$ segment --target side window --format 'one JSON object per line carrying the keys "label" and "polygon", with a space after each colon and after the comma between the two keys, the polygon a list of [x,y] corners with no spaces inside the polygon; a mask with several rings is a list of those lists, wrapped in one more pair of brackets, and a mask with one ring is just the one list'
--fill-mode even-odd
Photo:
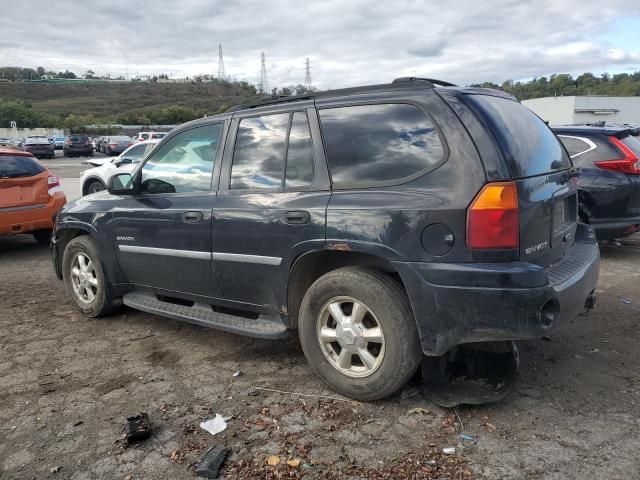
{"label": "side window", "polygon": [[146,145],[136,145],[128,150],[123,156],[123,158],[131,159],[133,163],[134,162],[139,162],[145,154],[146,149]]}
{"label": "side window", "polygon": [[444,159],[444,148],[434,125],[426,114],[416,106],[407,104],[378,104],[324,109],[319,112],[326,153],[334,186],[362,186],[386,182],[396,182],[438,165]]}
{"label": "side window", "polygon": [[587,153],[587,152],[596,148],[596,145],[591,141],[587,139],[579,137],[572,136],[558,135],[564,145],[567,149],[571,158]]}
{"label": "side window", "polygon": [[177,193],[210,191],[214,162],[219,140],[224,124],[215,124],[194,128],[181,132],[172,138],[155,152],[153,156],[144,164],[142,171],[140,193]]}
{"label": "side window", "polygon": [[288,145],[285,184],[286,187],[298,187],[307,186],[312,185],[315,175],[314,155],[310,129],[306,112],[294,112],[292,120]]}
{"label": "side window", "polygon": [[284,157],[287,131],[290,113],[283,113],[258,117],[244,118],[240,120],[234,149],[231,172],[230,189],[262,189],[277,188],[281,186],[284,167]]}

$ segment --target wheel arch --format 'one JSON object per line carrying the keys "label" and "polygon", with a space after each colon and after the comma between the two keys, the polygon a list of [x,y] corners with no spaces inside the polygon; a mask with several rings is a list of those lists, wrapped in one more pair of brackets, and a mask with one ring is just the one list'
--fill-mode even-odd
{"label": "wheel arch", "polygon": [[322,250],[307,253],[300,256],[294,261],[290,269],[287,286],[287,306],[290,328],[297,328],[300,305],[305,294],[311,285],[324,274],[342,267],[355,266],[365,267],[380,271],[394,278],[406,292],[405,286],[399,273],[390,261],[378,256],[367,253],[349,251],[329,250]]}

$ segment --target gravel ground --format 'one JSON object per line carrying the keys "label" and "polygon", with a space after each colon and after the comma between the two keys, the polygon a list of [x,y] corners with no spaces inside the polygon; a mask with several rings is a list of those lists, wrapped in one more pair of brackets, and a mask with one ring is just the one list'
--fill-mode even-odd
{"label": "gravel ground", "polygon": [[[394,397],[370,404],[341,400],[310,373],[295,336],[284,341],[264,341],[226,334],[126,309],[106,319],[88,320],[73,310],[51,267],[47,248],[40,247],[29,237],[0,239],[0,467],[0,479],[177,479],[194,477],[193,467],[211,445],[223,445],[233,450],[225,465],[225,478],[352,478],[623,479],[640,478],[639,356],[640,328],[640,238],[636,237],[619,246],[603,245],[598,307],[587,317],[579,317],[550,339],[520,342],[521,378],[514,394],[498,405],[443,410],[423,398],[411,385]],[[128,448],[121,439],[125,417],[141,411],[148,412],[153,430],[149,439]],[[201,421],[218,413],[231,417],[226,430],[213,437],[198,426]],[[251,389],[257,387],[338,398],[334,399]],[[443,447],[456,447],[457,455],[442,455]],[[461,432],[475,440],[461,440]]]}

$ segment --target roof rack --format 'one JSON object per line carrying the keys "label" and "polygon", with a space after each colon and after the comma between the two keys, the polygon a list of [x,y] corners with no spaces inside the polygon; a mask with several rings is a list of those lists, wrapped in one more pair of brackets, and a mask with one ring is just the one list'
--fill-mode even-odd
{"label": "roof rack", "polygon": [[448,82],[431,79],[411,77],[402,77],[394,80],[388,84],[383,84],[353,87],[315,92],[299,95],[278,95],[266,98],[252,103],[233,106],[229,108],[226,112],[234,112],[239,110],[257,108],[275,104],[309,100],[326,97],[336,97],[349,95],[407,88],[407,83],[411,84],[415,88],[432,88],[436,85],[443,86],[457,86]]}
{"label": "roof rack", "polygon": [[442,86],[447,87],[455,87],[458,86],[452,83],[436,79],[417,77],[401,77],[394,79],[392,83],[403,83],[421,81],[430,83],[434,85]]}

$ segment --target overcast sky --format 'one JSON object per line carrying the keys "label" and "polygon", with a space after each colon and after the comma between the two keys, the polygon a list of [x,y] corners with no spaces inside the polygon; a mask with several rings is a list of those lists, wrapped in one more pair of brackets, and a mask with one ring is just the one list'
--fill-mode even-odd
{"label": "overcast sky", "polygon": [[2,31],[0,38],[0,64],[72,70],[79,74],[89,68],[101,74],[124,75],[168,73],[175,77],[203,73],[217,73],[218,44],[222,42],[227,75],[255,83],[260,79],[260,51],[266,52],[270,87],[304,83],[304,58],[310,57],[314,85],[323,89],[370,83],[383,83],[399,76],[422,76],[439,78],[460,84],[537,77],[557,72],[576,73],[629,72],[640,69],[640,0],[486,0],[482,1],[338,0],[311,1],[299,0],[209,0],[155,1],[137,0],[69,1],[31,0],[15,2],[4,1]]}

